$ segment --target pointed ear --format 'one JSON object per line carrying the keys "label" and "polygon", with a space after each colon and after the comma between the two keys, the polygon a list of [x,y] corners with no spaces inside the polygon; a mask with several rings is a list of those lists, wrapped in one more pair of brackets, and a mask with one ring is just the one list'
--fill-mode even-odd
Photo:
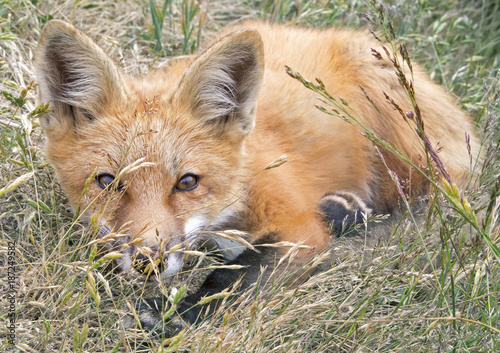
{"label": "pointed ear", "polygon": [[193,116],[212,130],[219,134],[226,132],[236,132],[244,136],[250,133],[255,123],[255,116],[257,100],[264,74],[264,57],[263,44],[259,33],[254,30],[244,30],[230,34],[214,44],[199,56],[188,68],[181,79],[176,95],[182,107],[190,107]]}
{"label": "pointed ear", "polygon": [[90,121],[102,113],[111,102],[123,94],[122,78],[117,68],[101,49],[87,36],[69,24],[62,21],[53,20],[46,25],[40,37],[36,55],[35,68],[36,76],[39,86],[39,97],[42,103],[50,102],[51,111],[42,122],[47,129],[54,128],[56,123],[62,128],[71,128]]}

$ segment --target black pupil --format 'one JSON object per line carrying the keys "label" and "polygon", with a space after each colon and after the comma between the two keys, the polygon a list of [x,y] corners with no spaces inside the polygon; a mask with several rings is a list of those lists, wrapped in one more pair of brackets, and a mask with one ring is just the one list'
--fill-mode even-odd
{"label": "black pupil", "polygon": [[99,183],[105,187],[106,187],[114,181],[114,178],[110,175],[103,175],[99,177]]}
{"label": "black pupil", "polygon": [[191,175],[185,175],[187,176],[183,176],[178,183],[177,188],[181,190],[189,190],[195,188],[197,185],[197,179],[195,176]]}

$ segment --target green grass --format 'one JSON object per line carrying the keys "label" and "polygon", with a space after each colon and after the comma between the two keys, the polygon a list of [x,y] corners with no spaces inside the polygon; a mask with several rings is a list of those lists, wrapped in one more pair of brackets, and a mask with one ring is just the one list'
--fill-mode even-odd
{"label": "green grass", "polygon": [[[38,118],[45,108],[36,106],[36,92],[29,87],[33,77],[33,54],[41,27],[52,18],[68,20],[89,34],[129,73],[140,74],[161,63],[165,56],[191,53],[220,29],[240,18],[258,18],[317,27],[335,25],[362,28],[369,26],[379,33],[385,31],[367,20],[363,13],[369,13],[374,9],[362,1],[223,1],[202,2],[182,0],[152,3],[127,0],[117,2],[0,0],[0,89],[3,93],[0,97],[0,255],[2,274],[7,273],[8,242],[16,241],[16,346],[9,346],[6,337],[7,310],[9,303],[4,295],[0,301],[0,351],[92,352],[173,351],[210,352],[491,352],[500,351],[500,268],[494,251],[500,242],[498,217],[500,205],[499,121],[500,103],[500,4],[495,1],[388,1],[397,42],[407,44],[412,61],[423,63],[430,76],[444,85],[474,119],[484,142],[485,164],[478,174],[479,184],[465,194],[479,222],[474,223],[456,194],[445,190],[419,213],[407,212],[391,217],[365,237],[337,239],[333,245],[332,265],[296,290],[245,295],[225,313],[219,327],[211,321],[169,340],[154,339],[140,330],[124,330],[120,323],[127,306],[143,293],[167,293],[172,289],[154,284],[142,285],[111,271],[112,261],[102,261],[87,244],[96,237],[94,228],[75,220],[51,168],[43,157],[43,134]],[[186,274],[175,285],[193,287],[198,279]],[[7,288],[7,277],[1,275],[0,288]]]}

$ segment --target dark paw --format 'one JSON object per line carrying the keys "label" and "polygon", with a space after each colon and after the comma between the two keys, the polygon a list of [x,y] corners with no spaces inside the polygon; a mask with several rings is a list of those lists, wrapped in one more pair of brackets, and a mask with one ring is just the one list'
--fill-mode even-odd
{"label": "dark paw", "polygon": [[335,193],[325,195],[321,200],[319,206],[321,212],[324,220],[335,234],[340,235],[346,235],[348,234],[359,225],[364,229],[364,218],[363,214],[370,216],[372,211],[363,200],[353,193],[347,192],[337,192]]}
{"label": "dark paw", "polygon": [[138,300],[135,305],[135,316],[130,310],[124,318],[123,323],[126,328],[140,328],[153,334],[164,337],[172,337],[178,333],[183,329],[187,327],[181,317],[175,312],[175,308],[172,307],[167,298],[144,298]]}

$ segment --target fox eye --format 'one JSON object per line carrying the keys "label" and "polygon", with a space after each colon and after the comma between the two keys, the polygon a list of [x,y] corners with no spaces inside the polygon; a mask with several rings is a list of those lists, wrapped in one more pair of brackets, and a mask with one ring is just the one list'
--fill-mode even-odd
{"label": "fox eye", "polygon": [[199,182],[199,178],[198,176],[194,174],[189,173],[184,175],[179,179],[179,180],[175,186],[176,191],[189,191],[193,190],[197,187]]}
{"label": "fox eye", "polygon": [[[115,178],[113,175],[105,173],[101,174],[99,174],[96,179],[100,188],[104,189],[108,189],[110,188],[112,183],[114,182]],[[116,190],[121,191],[122,188],[121,185],[116,185],[118,186],[113,186]]]}

